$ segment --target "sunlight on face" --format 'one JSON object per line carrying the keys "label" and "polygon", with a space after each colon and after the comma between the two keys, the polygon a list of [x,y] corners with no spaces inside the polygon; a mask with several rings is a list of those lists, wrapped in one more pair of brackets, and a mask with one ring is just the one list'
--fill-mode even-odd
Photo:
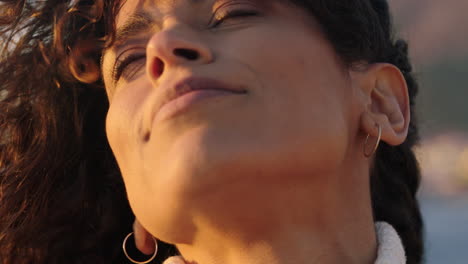
{"label": "sunlight on face", "polygon": [[[257,193],[272,190],[258,187],[299,181],[335,168],[343,159],[349,143],[351,121],[356,119],[347,72],[311,17],[301,9],[278,2],[245,0],[167,1],[128,1],[123,7],[117,21],[119,42],[105,53],[103,69],[105,83],[111,103],[107,120],[107,135],[123,175],[131,205],[137,216],[159,237],[167,238],[176,218],[203,203],[227,193]],[[239,196],[235,202],[249,204]],[[185,89],[199,89],[189,93]]]}

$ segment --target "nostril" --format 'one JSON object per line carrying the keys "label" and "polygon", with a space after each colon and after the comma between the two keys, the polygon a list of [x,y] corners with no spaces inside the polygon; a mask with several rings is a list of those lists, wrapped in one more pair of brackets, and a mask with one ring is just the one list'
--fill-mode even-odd
{"label": "nostril", "polygon": [[164,70],[164,63],[161,59],[157,58],[156,57],[154,64],[155,64],[153,70],[153,77],[154,75],[157,79],[158,78],[163,74]]}
{"label": "nostril", "polygon": [[199,54],[197,51],[188,49],[177,48],[173,50],[174,55],[185,58],[189,60],[196,60],[199,58]]}

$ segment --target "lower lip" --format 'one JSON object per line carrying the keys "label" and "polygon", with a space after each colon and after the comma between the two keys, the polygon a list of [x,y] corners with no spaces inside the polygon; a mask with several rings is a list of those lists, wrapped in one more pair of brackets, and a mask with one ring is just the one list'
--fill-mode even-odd
{"label": "lower lip", "polygon": [[158,122],[168,118],[172,117],[181,112],[188,109],[188,108],[197,103],[206,99],[216,97],[232,95],[237,95],[240,93],[235,93],[230,91],[220,90],[196,90],[185,94],[165,104],[157,113],[155,118],[155,122]]}

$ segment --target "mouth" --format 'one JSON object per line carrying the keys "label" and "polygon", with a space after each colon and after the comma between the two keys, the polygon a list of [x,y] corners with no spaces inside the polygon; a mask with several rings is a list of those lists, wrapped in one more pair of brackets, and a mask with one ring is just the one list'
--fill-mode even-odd
{"label": "mouth", "polygon": [[239,86],[227,84],[227,83],[214,79],[197,77],[190,77],[182,80],[171,86],[160,86],[161,94],[159,102],[156,106],[155,110],[152,115],[152,122],[159,122],[174,116],[190,108],[194,105],[211,98],[223,96],[246,94],[247,90]]}

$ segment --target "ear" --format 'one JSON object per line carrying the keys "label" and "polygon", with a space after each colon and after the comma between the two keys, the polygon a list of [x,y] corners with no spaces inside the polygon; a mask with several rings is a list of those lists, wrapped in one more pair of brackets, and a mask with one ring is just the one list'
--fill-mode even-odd
{"label": "ear", "polygon": [[361,117],[361,128],[364,133],[377,138],[379,125],[382,130],[382,134],[381,139],[390,145],[396,146],[401,144],[406,140],[410,118],[410,112],[408,91],[407,84],[402,73],[396,66],[386,63],[371,64],[366,70],[358,75],[359,85],[364,95],[363,105],[364,107]]}
{"label": "ear", "polygon": [[133,227],[135,240],[135,244],[139,251],[146,255],[152,255],[154,252],[155,248],[155,244],[151,234],[143,227],[137,219],[136,218]]}

